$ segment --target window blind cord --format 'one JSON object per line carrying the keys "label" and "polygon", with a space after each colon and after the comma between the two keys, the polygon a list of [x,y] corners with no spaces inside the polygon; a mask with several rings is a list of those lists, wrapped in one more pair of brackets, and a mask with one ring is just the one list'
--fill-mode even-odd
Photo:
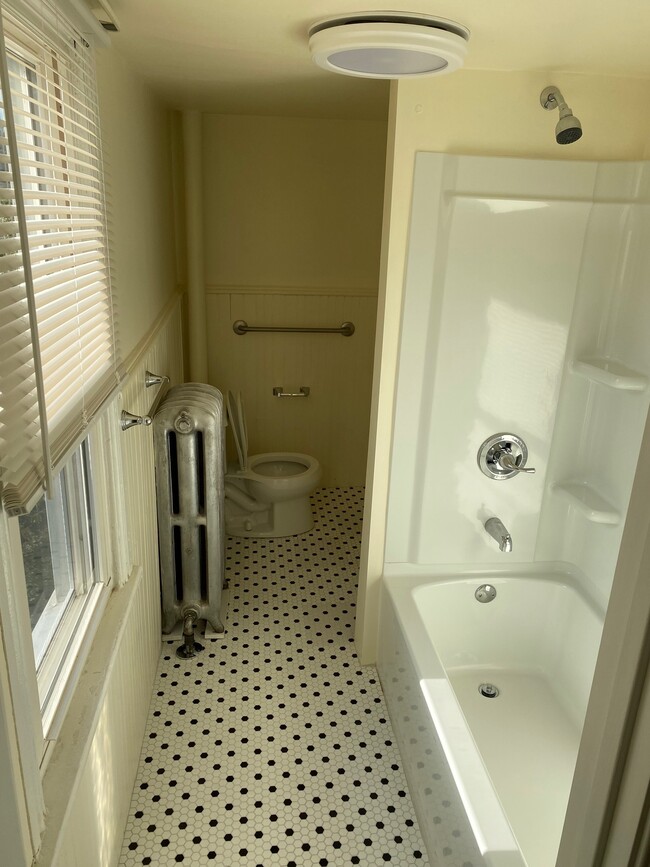
{"label": "window blind cord", "polygon": [[2,13],[0,8],[0,85],[2,89],[7,136],[12,170],[12,177],[21,245],[32,346],[40,428],[44,476],[44,486],[47,497],[51,499],[53,495],[53,476],[46,408],[46,401],[37,322],[37,314],[28,239],[28,230],[19,160],[18,144],[14,119],[11,87],[7,59]]}

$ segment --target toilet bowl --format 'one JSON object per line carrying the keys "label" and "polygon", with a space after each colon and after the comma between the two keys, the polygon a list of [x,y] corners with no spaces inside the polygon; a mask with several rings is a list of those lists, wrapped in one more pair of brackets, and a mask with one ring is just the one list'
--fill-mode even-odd
{"label": "toilet bowl", "polygon": [[225,480],[225,527],[227,533],[234,536],[267,538],[296,535],[310,531],[314,525],[309,496],[318,485],[321,478],[321,466],[316,458],[300,453],[274,452],[248,456],[248,437],[241,396],[227,393],[227,414],[237,453],[237,462],[229,467]]}

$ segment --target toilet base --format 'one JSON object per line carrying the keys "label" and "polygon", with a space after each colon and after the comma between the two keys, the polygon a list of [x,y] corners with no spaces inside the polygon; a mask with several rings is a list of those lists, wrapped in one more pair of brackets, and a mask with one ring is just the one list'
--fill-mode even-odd
{"label": "toilet base", "polygon": [[225,511],[225,525],[226,533],[232,536],[248,538],[270,538],[283,537],[303,534],[309,532],[313,527],[313,516],[308,495],[291,500],[270,504],[268,508],[258,512],[250,512],[226,498]]}

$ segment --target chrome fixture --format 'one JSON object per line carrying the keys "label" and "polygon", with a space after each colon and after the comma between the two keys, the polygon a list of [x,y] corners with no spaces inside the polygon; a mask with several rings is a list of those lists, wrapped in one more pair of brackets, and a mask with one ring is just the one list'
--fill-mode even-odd
{"label": "chrome fixture", "polygon": [[308,397],[310,393],[310,387],[306,386],[301,386],[299,392],[285,392],[282,386],[273,387],[273,396],[280,398],[294,397],[299,398],[304,397]]}
{"label": "chrome fixture", "polygon": [[233,331],[238,335],[243,335],[249,332],[302,333],[336,333],[348,337],[353,335],[355,331],[355,327],[353,323],[349,321],[345,321],[338,327],[308,327],[276,326],[249,326],[245,320],[238,320],[233,323]]}
{"label": "chrome fixture", "polygon": [[147,388],[169,382],[169,377],[165,375],[159,375],[147,370],[145,373],[145,387]]}
{"label": "chrome fixture", "polygon": [[500,551],[504,553],[508,553],[512,552],[512,537],[500,519],[496,517],[491,517],[485,522],[484,527],[490,536],[496,540],[499,545]]}
{"label": "chrome fixture", "polygon": [[535,468],[525,466],[528,456],[528,450],[526,444],[519,436],[508,433],[498,433],[485,440],[480,447],[477,456],[478,466],[485,475],[496,480],[508,479],[521,473],[532,474],[536,472]]}
{"label": "chrome fixture", "polygon": [[125,431],[135,426],[143,425],[144,426],[149,426],[153,423],[151,417],[147,416],[139,416],[122,409],[120,420],[120,425],[122,430]]}
{"label": "chrome fixture", "polygon": [[550,111],[555,109],[559,109],[559,120],[556,126],[555,131],[556,142],[561,145],[571,143],[581,138],[582,134],[582,129],[580,121],[574,116],[559,90],[556,86],[552,85],[545,88],[540,95],[540,102],[543,108]]}
{"label": "chrome fixture", "polygon": [[478,688],[479,693],[484,697],[489,698],[494,698],[498,697],[500,693],[499,689],[495,685],[488,683],[481,683]]}
{"label": "chrome fixture", "polygon": [[488,584],[483,584],[478,587],[474,593],[476,600],[482,603],[487,603],[492,601],[496,598],[497,592],[495,586]]}

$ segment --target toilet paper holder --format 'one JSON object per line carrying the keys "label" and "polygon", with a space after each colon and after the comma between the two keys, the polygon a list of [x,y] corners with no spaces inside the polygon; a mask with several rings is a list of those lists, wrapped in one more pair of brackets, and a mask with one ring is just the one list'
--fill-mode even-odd
{"label": "toilet paper holder", "polygon": [[285,392],[283,386],[277,386],[273,388],[273,395],[278,398],[295,397],[299,398],[304,397],[308,397],[310,393],[310,387],[306,386],[301,386],[299,392]]}

